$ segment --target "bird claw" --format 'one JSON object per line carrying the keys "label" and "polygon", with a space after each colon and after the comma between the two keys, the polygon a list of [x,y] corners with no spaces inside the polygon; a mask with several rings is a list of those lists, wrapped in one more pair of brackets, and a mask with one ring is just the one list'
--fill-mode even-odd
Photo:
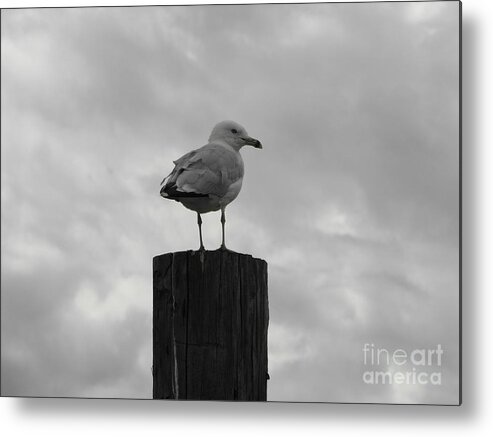
{"label": "bird claw", "polygon": [[220,251],[232,253],[237,253],[229,249],[223,244],[222,244],[219,249]]}
{"label": "bird claw", "polygon": [[202,244],[199,249],[195,252],[199,255],[202,266],[203,267],[205,255],[205,248]]}

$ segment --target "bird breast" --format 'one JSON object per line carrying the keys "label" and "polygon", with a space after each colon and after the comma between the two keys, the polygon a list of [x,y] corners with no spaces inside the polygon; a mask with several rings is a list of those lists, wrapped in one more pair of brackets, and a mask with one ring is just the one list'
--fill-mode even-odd
{"label": "bird breast", "polygon": [[241,189],[242,185],[243,177],[240,177],[239,179],[230,185],[226,193],[219,201],[221,207],[223,208],[225,207],[235,199],[238,195]]}

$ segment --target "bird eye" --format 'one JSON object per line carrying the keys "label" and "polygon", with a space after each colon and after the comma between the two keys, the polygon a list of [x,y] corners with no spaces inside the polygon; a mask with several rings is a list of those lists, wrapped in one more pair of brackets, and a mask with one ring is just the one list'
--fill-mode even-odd
{"label": "bird eye", "polygon": [[231,132],[234,134],[237,134],[239,132],[237,130],[233,128],[232,130],[231,128]]}

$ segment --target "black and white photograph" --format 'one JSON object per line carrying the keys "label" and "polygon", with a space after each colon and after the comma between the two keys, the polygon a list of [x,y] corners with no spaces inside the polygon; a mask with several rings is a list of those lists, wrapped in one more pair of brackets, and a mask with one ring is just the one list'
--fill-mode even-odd
{"label": "black and white photograph", "polygon": [[461,3],[457,1],[385,2],[25,8],[1,9],[1,395],[5,397],[81,398],[328,403],[461,405]]}

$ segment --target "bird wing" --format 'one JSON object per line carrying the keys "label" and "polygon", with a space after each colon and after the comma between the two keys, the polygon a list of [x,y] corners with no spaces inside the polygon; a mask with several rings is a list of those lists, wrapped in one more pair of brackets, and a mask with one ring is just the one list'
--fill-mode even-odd
{"label": "bird wing", "polygon": [[173,171],[162,180],[161,185],[165,184],[166,185],[173,183],[174,184],[179,174],[184,168],[188,162],[197,152],[197,150],[193,150],[189,152],[173,162],[175,165]]}
{"label": "bird wing", "polygon": [[243,166],[240,155],[217,144],[209,144],[196,150],[190,152],[175,161],[175,168],[167,178],[164,190],[174,188],[173,191],[189,194],[215,195],[221,197],[225,195],[228,190],[229,186],[243,177]]}

